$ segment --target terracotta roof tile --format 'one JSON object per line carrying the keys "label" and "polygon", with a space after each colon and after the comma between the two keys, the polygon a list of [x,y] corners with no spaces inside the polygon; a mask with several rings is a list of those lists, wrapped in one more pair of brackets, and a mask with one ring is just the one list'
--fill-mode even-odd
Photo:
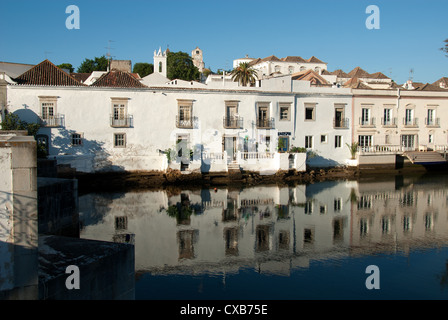
{"label": "terracotta roof tile", "polygon": [[441,87],[443,88],[442,86],[444,85],[444,90],[445,89],[448,89],[448,77],[443,77],[433,83],[432,84],[436,86]]}
{"label": "terracotta roof tile", "polygon": [[370,74],[370,78],[375,79],[391,79],[385,75],[384,74],[380,72],[378,72]]}
{"label": "terracotta roof tile", "polygon": [[281,59],[281,61],[289,62],[306,63],[307,61],[301,57],[299,56],[288,56],[286,57]]}
{"label": "terracotta roof tile", "polygon": [[359,67],[357,67],[348,73],[348,76],[351,78],[357,77],[355,78],[369,78],[370,76],[370,74],[361,68]]}
{"label": "terracotta roof tile", "polygon": [[323,62],[319,59],[314,56],[313,56],[307,60],[306,61],[310,63],[325,63]]}
{"label": "terracotta roof tile", "polygon": [[145,88],[147,87],[138,80],[130,73],[121,71],[117,71],[113,70],[102,75],[98,80],[94,82],[91,86],[96,87],[107,87],[128,88]]}
{"label": "terracotta roof tile", "polygon": [[92,74],[90,73],[71,73],[70,75],[76,79],[77,80],[83,83],[84,82],[88,79],[87,78]]}
{"label": "terracotta roof tile", "polygon": [[300,80],[309,81],[312,83],[310,84],[319,85],[329,85],[329,82],[322,77],[311,69],[304,71],[295,73],[291,75],[292,80]]}
{"label": "terracotta roof tile", "polygon": [[18,84],[25,85],[36,85],[59,86],[83,86],[83,84],[52,63],[48,60],[44,60],[44,61],[33,67],[16,78],[14,79]]}

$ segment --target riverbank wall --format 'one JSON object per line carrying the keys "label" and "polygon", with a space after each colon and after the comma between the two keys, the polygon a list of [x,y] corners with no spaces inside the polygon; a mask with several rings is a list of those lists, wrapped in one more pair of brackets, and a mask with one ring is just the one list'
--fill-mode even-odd
{"label": "riverbank wall", "polygon": [[438,171],[448,172],[448,168],[446,164],[426,166],[414,164],[404,157],[394,155],[378,163],[371,161],[362,161],[357,166],[319,167],[308,167],[303,171],[298,171],[294,169],[286,170],[281,170],[267,174],[263,172],[238,169],[220,172],[210,172],[204,173],[199,171],[185,172],[178,170],[168,169],[164,171],[99,172],[95,173],[86,173],[78,172],[66,166],[58,167],[58,176],[64,178],[77,179],[80,193],[86,193],[101,190],[102,191],[136,189],[157,189],[169,187],[176,187],[203,188],[233,186],[241,187],[268,184],[288,185],[313,183],[328,180],[355,180],[370,179],[386,175],[391,176]]}

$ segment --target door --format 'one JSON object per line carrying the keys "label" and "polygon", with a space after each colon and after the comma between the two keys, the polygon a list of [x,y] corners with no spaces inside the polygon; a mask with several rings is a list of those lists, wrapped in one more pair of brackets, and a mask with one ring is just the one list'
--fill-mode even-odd
{"label": "door", "polygon": [[228,152],[227,153],[228,162],[229,161],[236,161],[237,149],[236,137],[227,137],[227,136],[223,138],[224,140],[224,151]]}
{"label": "door", "polygon": [[235,128],[236,126],[236,118],[237,110],[236,106],[227,106],[226,111],[226,126],[228,127]]}
{"label": "door", "polygon": [[281,152],[287,152],[289,149],[289,137],[279,137],[278,140],[278,151]]}
{"label": "door", "polygon": [[335,127],[340,128],[340,127],[344,127],[343,122],[343,109],[341,108],[336,108],[335,111]]}
{"label": "door", "polygon": [[402,135],[401,138],[401,145],[403,149],[403,151],[411,151],[415,150],[415,144],[416,142],[415,135]]}

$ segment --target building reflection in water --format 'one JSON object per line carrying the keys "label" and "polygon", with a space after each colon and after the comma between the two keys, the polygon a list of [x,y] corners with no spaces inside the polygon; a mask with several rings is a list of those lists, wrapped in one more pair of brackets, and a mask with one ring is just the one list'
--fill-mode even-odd
{"label": "building reflection in water", "polygon": [[131,192],[116,194],[90,194],[80,197],[80,209],[83,226],[81,232],[82,238],[135,243],[136,271],[149,271],[156,274],[215,274],[236,272],[243,268],[255,268],[258,272],[288,275],[295,268],[308,267],[311,260],[323,260],[349,256],[364,255],[380,252],[399,252],[405,255],[414,248],[439,246],[447,243],[447,211],[448,195],[444,181],[399,178],[391,181],[364,182],[348,181],[323,182],[292,187],[264,186],[232,190],[227,189],[209,190],[183,190],[176,194],[163,191]]}

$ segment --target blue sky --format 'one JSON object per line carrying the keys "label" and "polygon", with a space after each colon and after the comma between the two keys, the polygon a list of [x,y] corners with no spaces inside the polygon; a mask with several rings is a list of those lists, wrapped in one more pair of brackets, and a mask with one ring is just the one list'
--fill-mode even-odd
{"label": "blue sky", "polygon": [[[190,53],[198,45],[204,52],[205,65],[215,71],[219,69],[231,69],[233,60],[248,55],[255,58],[275,55],[280,58],[288,56],[315,57],[327,62],[329,71],[340,69],[348,72],[358,65],[370,73],[381,71],[399,83],[408,80],[412,68],[414,81],[431,83],[443,76],[448,76],[448,59],[440,49],[448,37],[448,0],[417,1],[413,0],[317,0],[313,1],[291,0],[197,0],[193,1],[179,0],[166,1],[158,0],[96,0],[92,1],[76,0],[0,0],[0,26],[2,33],[0,44],[0,61],[37,64],[46,58],[56,64],[67,62],[77,68],[84,59],[105,55],[111,39],[111,55],[116,59],[132,60],[133,64],[139,62],[153,62],[153,52],[160,47]],[[65,10],[68,5],[77,5],[80,11],[80,30],[70,30],[65,27],[67,16]],[[367,5],[377,5],[380,10],[380,30],[368,30],[364,24],[370,14],[366,14]]]}

